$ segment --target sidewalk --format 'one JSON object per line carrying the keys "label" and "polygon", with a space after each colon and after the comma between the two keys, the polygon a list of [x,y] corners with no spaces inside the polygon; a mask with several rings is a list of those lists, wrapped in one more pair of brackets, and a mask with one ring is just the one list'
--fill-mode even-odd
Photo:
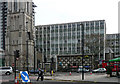
{"label": "sidewalk", "polygon": [[[82,80],[82,76],[81,73],[79,73],[76,75],[69,75],[67,72],[67,74],[63,72],[64,73],[55,73],[54,76],[52,76],[48,75],[44,76],[44,80],[50,80],[63,81],[70,81],[75,82],[73,81],[78,82],[114,82],[118,83],[119,82],[120,84],[120,78],[114,77],[107,77],[107,75],[105,74],[91,74],[93,75],[86,73],[85,72],[84,79],[85,80]],[[30,75],[30,79],[33,81],[35,81],[37,78],[37,74],[36,76],[32,75],[31,77]]]}

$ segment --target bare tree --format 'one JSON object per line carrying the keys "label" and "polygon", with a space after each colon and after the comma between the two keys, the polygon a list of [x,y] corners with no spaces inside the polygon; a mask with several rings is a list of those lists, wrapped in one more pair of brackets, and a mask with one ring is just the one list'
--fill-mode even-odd
{"label": "bare tree", "polygon": [[[87,53],[88,55],[88,53],[92,55],[93,63],[95,63],[95,61],[99,63],[99,60],[103,59],[101,56],[101,55],[104,56],[103,52],[104,54],[104,36],[99,34],[89,34],[91,35],[86,35],[85,44],[84,44],[86,48]],[[96,66],[97,66],[97,65],[96,64]]]}

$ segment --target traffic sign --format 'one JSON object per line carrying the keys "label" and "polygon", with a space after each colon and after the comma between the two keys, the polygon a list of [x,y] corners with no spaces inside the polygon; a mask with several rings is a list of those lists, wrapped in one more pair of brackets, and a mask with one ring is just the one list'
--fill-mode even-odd
{"label": "traffic sign", "polygon": [[20,71],[20,75],[21,75],[22,82],[30,82],[29,75],[28,77],[28,72],[26,71]]}
{"label": "traffic sign", "polygon": [[12,63],[12,67],[14,67],[14,63]]}

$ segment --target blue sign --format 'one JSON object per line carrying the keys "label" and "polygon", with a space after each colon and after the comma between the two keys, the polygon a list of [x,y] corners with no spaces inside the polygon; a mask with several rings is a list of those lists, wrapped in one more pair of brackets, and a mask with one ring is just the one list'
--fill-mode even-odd
{"label": "blue sign", "polygon": [[22,80],[22,82],[30,82],[29,75],[28,77],[28,72],[26,71],[20,71],[21,76]]}

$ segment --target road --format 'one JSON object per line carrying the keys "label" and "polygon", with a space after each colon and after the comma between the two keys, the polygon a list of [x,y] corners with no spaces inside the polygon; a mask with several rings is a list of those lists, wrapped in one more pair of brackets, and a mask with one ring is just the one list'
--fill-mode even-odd
{"label": "road", "polygon": [[[48,80],[50,81],[46,80],[44,81],[32,82],[32,84],[120,84],[118,83],[105,83],[107,82],[98,83],[86,82],[66,82],[56,81],[52,81]],[[4,83],[0,83],[3,84],[14,84],[14,82],[2,82]],[[28,84],[30,84],[29,82]],[[20,82],[20,84],[21,84],[21,83]]]}

